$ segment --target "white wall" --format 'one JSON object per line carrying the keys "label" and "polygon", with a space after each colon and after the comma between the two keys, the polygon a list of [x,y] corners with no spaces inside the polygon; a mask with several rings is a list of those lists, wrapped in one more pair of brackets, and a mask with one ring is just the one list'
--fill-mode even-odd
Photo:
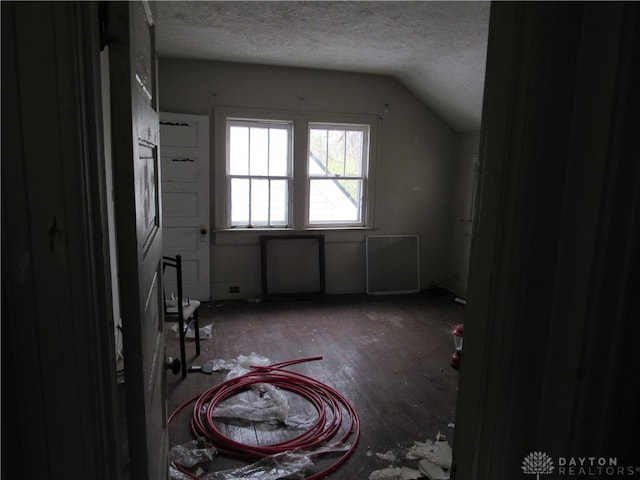
{"label": "white wall", "polygon": [[466,298],[467,290],[468,272],[473,226],[471,219],[471,212],[473,205],[474,183],[478,165],[479,146],[480,132],[469,132],[467,133],[457,133],[455,137],[454,162],[454,180],[452,188],[451,214],[449,252],[450,267],[453,277],[441,285],[446,288],[461,296]]}
{"label": "white wall", "polygon": [[[365,271],[364,234],[419,234],[421,241],[421,284],[424,289],[432,282],[437,283],[454,274],[450,257],[454,252],[450,247],[452,186],[455,182],[455,136],[453,130],[396,80],[387,76],[265,66],[169,59],[159,59],[160,106],[162,111],[211,115],[215,105],[226,106],[359,114],[377,114],[381,117],[376,182],[375,231],[345,233],[325,231],[326,249],[327,294],[360,293],[365,292]],[[213,299],[257,297],[260,293],[260,262],[258,234],[254,232],[217,232],[212,238],[212,279]],[[229,294],[231,285],[240,287],[239,294]]]}

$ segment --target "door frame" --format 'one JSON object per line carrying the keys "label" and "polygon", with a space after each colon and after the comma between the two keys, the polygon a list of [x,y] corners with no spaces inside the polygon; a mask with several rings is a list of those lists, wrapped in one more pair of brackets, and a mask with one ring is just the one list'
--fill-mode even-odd
{"label": "door frame", "polygon": [[[100,42],[98,4],[81,2],[19,2],[2,5],[3,84],[2,89],[2,156],[13,160],[2,164],[2,230],[2,322],[3,418],[11,418],[13,438],[7,438],[3,421],[3,445],[2,471],[26,478],[61,478],[71,473],[85,478],[124,479],[117,429],[117,395],[108,239],[103,235],[107,227],[99,59]],[[10,401],[5,405],[6,389],[10,386]],[[10,456],[4,449],[11,442]]]}

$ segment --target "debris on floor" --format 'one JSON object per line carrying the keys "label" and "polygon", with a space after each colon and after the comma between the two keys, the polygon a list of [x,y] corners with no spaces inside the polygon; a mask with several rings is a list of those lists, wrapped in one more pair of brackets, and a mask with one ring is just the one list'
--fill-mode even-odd
{"label": "debris on floor", "polygon": [[[422,442],[415,441],[404,456],[396,454],[392,450],[385,453],[376,453],[377,457],[395,464],[383,469],[372,472],[368,478],[371,480],[409,480],[427,478],[431,480],[448,480],[450,477],[450,471],[452,460],[452,450],[444,435],[438,431],[435,441],[429,440]],[[397,465],[397,460],[418,460],[418,470],[404,466]]]}
{"label": "debris on floor", "polygon": [[394,452],[390,450],[385,453],[376,453],[376,456],[381,459],[384,460],[388,461],[393,462],[396,460],[396,456]]}
{"label": "debris on floor", "polygon": [[406,456],[407,459],[426,459],[437,465],[447,468],[450,468],[452,461],[452,450],[447,441],[434,441],[428,440],[425,442],[414,442],[414,444],[409,450]]}
{"label": "debris on floor", "polygon": [[192,475],[200,476],[205,472],[213,470],[213,462],[217,455],[217,450],[211,445],[206,443],[202,438],[198,440],[192,440],[184,444],[173,446],[170,451],[170,457],[171,461],[175,467],[176,472],[171,477],[171,479],[180,479],[187,472]]}
{"label": "debris on floor", "polygon": [[287,451],[262,458],[250,464],[238,468],[220,471],[214,471],[210,469],[191,469],[181,468],[171,465],[170,470],[170,480],[193,480],[194,476],[200,480],[245,480],[249,479],[270,480],[277,480],[283,478],[304,478],[305,471],[313,467],[314,463],[310,455],[299,452]]}
{"label": "debris on floor", "polygon": [[449,472],[444,470],[441,466],[435,464],[426,459],[421,459],[419,463],[419,470],[431,480],[448,480],[450,477]]}
{"label": "debris on floor", "polygon": [[235,378],[250,372],[254,366],[268,366],[272,362],[267,358],[261,355],[254,353],[252,353],[248,355],[242,354],[233,359],[213,359],[206,362],[207,368],[207,373],[216,372],[225,370],[228,371],[227,378]]}
{"label": "debris on floor", "polygon": [[[212,337],[212,324],[199,328],[199,336],[200,340],[211,339]],[[191,340],[195,339],[195,332],[190,326],[185,333],[185,338]],[[179,339],[178,324],[177,322],[172,326],[171,330],[175,332],[175,337]]]}
{"label": "debris on floor", "polygon": [[452,450],[448,442],[444,439],[434,441],[428,440],[425,442],[414,442],[414,444],[409,450],[406,456],[407,459],[419,459],[420,470],[432,480],[444,480],[449,479],[449,473],[452,461]]}
{"label": "debris on floor", "polygon": [[268,384],[255,385],[253,390],[245,392],[247,397],[233,401],[227,400],[224,405],[219,405],[212,413],[213,418],[225,419],[229,420],[233,419],[245,422],[262,422],[281,425],[293,429],[303,430],[312,428],[318,418],[318,412],[306,415],[300,414],[292,415],[287,395],[281,389]]}
{"label": "debris on floor", "polygon": [[262,458],[253,463],[235,469],[215,472],[213,472],[200,480],[243,480],[248,479],[271,480],[278,480],[284,478],[296,478],[300,479],[305,478],[305,472],[313,467],[314,463],[311,458],[311,454],[307,454],[300,452],[287,451]]}
{"label": "debris on floor", "polygon": [[390,467],[372,472],[368,478],[370,480],[416,480],[423,477],[422,476],[421,472],[407,467]]}
{"label": "debris on floor", "polygon": [[169,472],[169,480],[192,480],[192,476],[182,472],[172,465],[170,465]]}

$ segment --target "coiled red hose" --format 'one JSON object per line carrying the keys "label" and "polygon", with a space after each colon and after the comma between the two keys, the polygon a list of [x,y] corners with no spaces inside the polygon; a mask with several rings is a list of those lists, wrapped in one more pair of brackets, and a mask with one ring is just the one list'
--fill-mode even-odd
{"label": "coiled red hose", "polygon": [[[191,419],[191,431],[195,438],[203,437],[213,444],[219,452],[232,456],[247,458],[260,458],[291,450],[302,450],[306,452],[341,449],[344,453],[329,466],[321,471],[304,478],[308,480],[320,479],[343,464],[355,449],[360,433],[360,425],[358,415],[346,398],[334,389],[306,375],[284,369],[284,367],[310,361],[319,360],[323,357],[310,357],[301,359],[286,361],[267,366],[252,366],[252,371],[214,386],[177,407],[167,421],[171,422],[176,415],[190,404],[194,403]],[[241,443],[226,436],[218,429],[213,420],[213,411],[220,402],[255,385],[265,383],[299,395],[311,403],[318,414],[316,421],[306,430],[292,438],[278,443],[265,445],[252,445]]]}

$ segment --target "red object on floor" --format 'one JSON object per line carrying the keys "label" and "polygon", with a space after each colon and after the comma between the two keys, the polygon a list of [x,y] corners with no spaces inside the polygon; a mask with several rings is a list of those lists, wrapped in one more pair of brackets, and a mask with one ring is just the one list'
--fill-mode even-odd
{"label": "red object on floor", "polygon": [[[354,451],[360,435],[360,423],[358,415],[346,398],[332,388],[308,376],[285,369],[286,366],[320,359],[323,357],[311,357],[277,363],[269,366],[252,366],[253,371],[225,381],[212,387],[201,394],[181,404],[169,417],[168,423],[182,410],[190,404],[194,404],[191,419],[191,428],[194,438],[203,437],[221,453],[241,458],[260,458],[281,453],[289,450],[318,451],[317,455],[342,453],[331,465],[318,472],[303,478],[307,480],[316,480],[322,478],[345,462]],[[259,383],[266,383],[297,394],[309,401],[317,411],[319,417],[310,428],[285,442],[262,446],[243,443],[228,437],[217,428],[213,420],[213,411],[218,403],[241,391]],[[180,468],[178,469],[194,479],[199,478]]]}
{"label": "red object on floor", "polygon": [[454,339],[454,343],[456,351],[451,357],[451,366],[456,369],[460,368],[461,355],[462,351],[463,344],[464,324],[460,324],[453,327],[452,334]]}

